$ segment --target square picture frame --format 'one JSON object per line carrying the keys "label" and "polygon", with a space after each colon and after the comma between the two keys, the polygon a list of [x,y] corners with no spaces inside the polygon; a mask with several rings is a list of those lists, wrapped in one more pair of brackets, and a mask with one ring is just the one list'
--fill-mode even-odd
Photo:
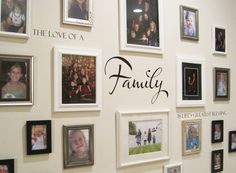
{"label": "square picture frame", "polygon": [[214,120],[213,122],[212,120],[211,129],[211,141],[212,143],[216,143],[223,142],[224,134],[224,121],[222,120]]}
{"label": "square picture frame", "polygon": [[[84,166],[90,166],[94,164],[94,126],[93,124],[90,124],[86,125],[77,125],[63,126],[63,152],[64,164],[64,168],[68,168]],[[79,145],[78,141],[80,141]]]}
{"label": "square picture frame", "polygon": [[193,57],[177,56],[177,74],[177,83],[176,81],[177,87],[176,85],[177,92],[176,90],[177,96],[177,107],[204,107],[206,102],[206,98],[205,93],[206,95],[205,80],[205,59],[201,57]]}
{"label": "square picture frame", "polygon": [[85,0],[81,1],[71,0],[64,0],[62,1],[63,5],[62,4],[63,11],[63,18],[62,23],[67,24],[84,26],[88,27],[92,27],[93,23],[93,0]]}
{"label": "square picture frame", "polygon": [[196,9],[191,7],[183,6],[185,5],[180,5],[180,31],[181,39],[186,39],[198,41],[199,39],[199,13],[198,9]]}
{"label": "square picture frame", "polygon": [[223,167],[224,155],[224,150],[222,149],[218,149],[220,150],[216,150],[212,151],[211,162],[211,171],[212,173],[221,172],[223,171]]}
{"label": "square picture frame", "polygon": [[127,111],[120,111],[116,112],[116,119],[117,153],[117,168],[130,166],[132,165],[143,164],[149,162],[161,161],[170,159],[169,154],[169,148],[170,150],[169,143],[169,108],[164,110],[144,111],[135,112]]}
{"label": "square picture frame", "polygon": [[214,100],[217,101],[226,101],[230,100],[230,69],[228,68],[215,67],[214,70]]}
{"label": "square picture frame", "polygon": [[231,152],[236,152],[236,131],[229,131],[229,140],[228,151]]}
{"label": "square picture frame", "polygon": [[14,37],[21,38],[29,38],[30,34],[30,0],[14,0],[16,1],[10,0],[7,3],[7,0],[0,0],[0,9],[1,7],[0,14],[1,21],[0,26],[0,36]]}
{"label": "square picture frame", "polygon": [[14,55],[0,54],[0,106],[6,106],[33,105],[33,70],[33,63],[34,57],[29,55]]}
{"label": "square picture frame", "polygon": [[226,55],[227,55],[227,32],[226,28],[222,26],[221,26],[216,25],[212,26],[212,31],[213,37],[212,35],[213,41],[212,46],[213,44],[213,54]]}
{"label": "square picture frame", "polygon": [[101,50],[95,49],[72,48],[68,48],[56,46],[54,48],[54,112],[85,111],[100,111],[101,109],[102,96],[101,91],[102,87],[101,66]]}
{"label": "square picture frame", "polygon": [[51,153],[52,149],[51,129],[51,120],[36,120],[32,121],[27,121],[26,124],[27,134],[27,155],[42,154]]}
{"label": "square picture frame", "polygon": [[10,173],[14,173],[14,159],[3,159],[5,160],[0,160],[0,170],[3,170],[3,172]]}
{"label": "square picture frame", "polygon": [[185,156],[195,154],[199,154],[201,151],[201,135],[202,123],[201,119],[196,119],[192,120],[186,120],[182,121],[182,152],[183,156]]}
{"label": "square picture frame", "polygon": [[182,162],[178,162],[180,163],[176,163],[167,165],[164,166],[164,173],[182,173]]}
{"label": "square picture frame", "polygon": [[141,2],[137,0],[119,0],[119,9],[120,33],[119,31],[120,37],[120,51],[128,51],[148,53],[158,54],[162,54],[164,45],[163,32],[163,21],[162,17],[163,11],[162,0],[148,0],[150,1],[145,0]]}

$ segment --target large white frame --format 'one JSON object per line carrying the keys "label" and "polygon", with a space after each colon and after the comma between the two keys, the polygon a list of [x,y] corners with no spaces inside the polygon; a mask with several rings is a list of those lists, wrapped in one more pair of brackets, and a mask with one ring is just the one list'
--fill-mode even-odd
{"label": "large white frame", "polygon": [[[120,111],[116,112],[116,124],[117,146],[117,168],[123,167],[150,162],[166,160],[170,159],[169,154],[170,147],[169,136],[169,122],[170,124],[169,117],[169,109],[162,109],[164,110],[142,111],[137,112],[125,111],[127,112]],[[155,120],[157,119],[161,119],[163,123],[162,124],[162,140],[161,151],[145,153],[143,154],[129,155],[128,138],[129,133],[128,135],[129,126],[128,128],[129,121],[140,121],[151,120]]]}
{"label": "large white frame", "polygon": [[[176,56],[177,61],[176,64],[177,64],[177,68],[176,66],[177,71],[177,75],[176,79],[177,79],[176,83],[177,103],[177,107],[201,107],[205,106],[206,99],[205,84],[205,59],[201,57]],[[183,100],[183,89],[182,80],[183,82],[182,73],[183,73],[182,68],[182,64],[185,63],[200,64],[201,66],[201,87],[200,85],[201,93],[201,97],[203,97],[199,100]]]}
{"label": "large white frame", "polygon": [[[96,49],[78,48],[69,48],[57,46],[55,46],[54,49],[54,111],[56,112],[77,111],[97,111],[101,110],[102,98],[102,92],[101,94],[102,87],[101,66],[102,61],[101,58],[101,50]],[[62,60],[61,62],[63,53],[64,54],[75,55],[88,56],[92,56],[96,57],[96,99],[95,103],[88,103],[78,104],[80,103],[72,104],[63,104],[62,101]]]}
{"label": "large white frame", "polygon": [[[227,39],[227,31],[225,27],[217,25],[213,25],[215,26],[212,26],[212,50],[213,54],[223,55],[227,55],[227,46],[228,48]],[[225,46],[225,50],[224,52],[222,51],[217,51],[216,48],[216,39],[215,34],[216,28],[221,29],[225,31],[225,44],[224,42]]]}
{"label": "large white frame", "polygon": [[141,45],[135,44],[128,44],[127,41],[127,17],[126,8],[127,10],[126,1],[128,0],[119,0],[119,22],[120,28],[119,32],[120,36],[120,49],[121,51],[125,51],[142,52],[147,53],[162,54],[163,52],[164,47],[163,28],[163,7],[162,2],[164,0],[158,0],[158,13],[159,19],[158,17],[159,22],[159,26],[157,26],[159,30],[159,42],[160,42],[158,47]]}
{"label": "large white frame", "polygon": [[167,165],[164,166],[164,173],[173,173],[168,171],[171,169],[178,168],[179,167],[180,168],[180,172],[176,172],[178,173],[182,173],[183,165],[182,167],[182,162],[178,162],[180,163],[176,163]]}

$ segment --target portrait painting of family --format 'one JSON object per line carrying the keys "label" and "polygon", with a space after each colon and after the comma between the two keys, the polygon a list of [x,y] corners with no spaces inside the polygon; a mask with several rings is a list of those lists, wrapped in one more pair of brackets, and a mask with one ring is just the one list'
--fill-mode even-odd
{"label": "portrait painting of family", "polygon": [[162,120],[157,119],[155,120],[135,121],[130,121],[129,124],[129,141],[128,139],[129,147],[129,155],[144,154],[144,153],[157,152],[161,150],[162,148]]}

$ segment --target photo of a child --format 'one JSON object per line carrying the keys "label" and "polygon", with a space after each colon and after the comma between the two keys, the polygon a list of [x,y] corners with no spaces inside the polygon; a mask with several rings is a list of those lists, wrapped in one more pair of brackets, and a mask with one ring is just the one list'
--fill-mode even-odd
{"label": "photo of a child", "polygon": [[6,165],[1,165],[0,163],[0,173],[10,173],[8,170],[8,166]]}
{"label": "photo of a child", "polygon": [[0,173],[14,173],[14,159],[6,159],[4,160],[0,160]]}
{"label": "photo of a child", "polygon": [[199,148],[199,138],[197,126],[191,125],[187,127],[188,129],[187,128],[186,145],[186,149],[189,150],[195,149]]}
{"label": "photo of a child", "polygon": [[47,126],[45,125],[35,125],[33,126],[32,127],[32,150],[42,150],[47,148]]}
{"label": "photo of a child", "polygon": [[224,151],[222,150],[214,150],[216,151],[212,151],[212,172],[219,172],[223,171],[223,155]]}
{"label": "photo of a child", "polygon": [[223,135],[224,137],[223,132],[224,124],[223,120],[216,120],[212,121],[212,128],[211,126],[212,130],[212,143],[223,142]]}

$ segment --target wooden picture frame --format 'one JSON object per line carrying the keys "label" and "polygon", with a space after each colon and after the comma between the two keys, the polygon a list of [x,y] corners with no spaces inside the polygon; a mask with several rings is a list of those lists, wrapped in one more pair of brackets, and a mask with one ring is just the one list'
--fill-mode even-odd
{"label": "wooden picture frame", "polygon": [[102,95],[101,92],[102,88],[101,65],[101,51],[97,49],[70,48],[69,48],[55,46],[54,51],[54,112],[79,111],[97,111],[101,110]]}
{"label": "wooden picture frame", "polygon": [[5,173],[5,172],[8,173],[14,173],[14,159],[3,159],[5,160],[0,160],[0,170],[4,172]]}
{"label": "wooden picture frame", "polygon": [[214,120],[213,122],[212,120],[211,131],[211,141],[212,143],[216,143],[223,142],[224,134],[224,121],[222,120]]}
{"label": "wooden picture frame", "polygon": [[7,1],[8,0],[0,0],[0,9],[1,7],[0,14],[1,21],[0,26],[0,36],[12,37],[21,38],[29,38],[30,34],[30,9],[31,5],[30,4],[30,0],[23,0],[25,1],[19,0],[14,0],[16,1],[11,0]]}
{"label": "wooden picture frame", "polygon": [[221,172],[223,171],[223,165],[224,157],[224,153],[223,149],[219,149],[221,150],[216,150],[212,151],[211,162],[211,169],[212,171],[211,170],[212,173]]}
{"label": "wooden picture frame", "polygon": [[236,131],[229,131],[229,140],[228,151],[231,152],[236,152]]}
{"label": "wooden picture frame", "polygon": [[64,164],[64,168],[69,168],[83,166],[90,166],[94,164],[94,125],[90,124],[88,125],[81,125],[63,126],[63,146]]}
{"label": "wooden picture frame", "polygon": [[212,31],[213,37],[212,35],[213,41],[213,54],[226,55],[227,55],[227,31],[225,27],[221,26],[216,26],[216,25],[212,27]]}
{"label": "wooden picture frame", "polygon": [[51,153],[52,149],[51,128],[51,120],[36,120],[32,121],[28,121],[26,122],[27,134],[27,155],[40,154]]}
{"label": "wooden picture frame", "polygon": [[33,56],[25,55],[12,55],[0,54],[0,106],[4,106],[33,105]]}

